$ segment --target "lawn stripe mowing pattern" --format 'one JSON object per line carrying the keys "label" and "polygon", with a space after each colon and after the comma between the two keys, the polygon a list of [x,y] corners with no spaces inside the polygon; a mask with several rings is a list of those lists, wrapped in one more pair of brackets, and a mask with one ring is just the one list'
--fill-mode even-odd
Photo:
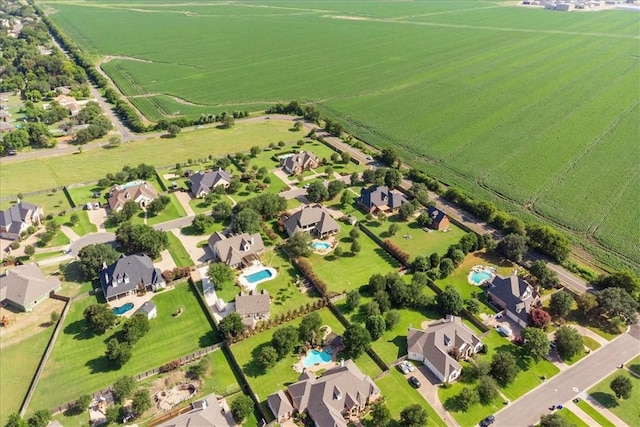
{"label": "lawn stripe mowing pattern", "polygon": [[[637,402],[640,402],[640,379],[625,370],[619,370],[608,377],[589,390],[588,394],[630,426],[634,426],[638,424],[638,420],[640,416],[640,407]],[[629,399],[617,399],[609,386],[612,380],[617,376],[621,374],[631,379],[633,386],[631,395]]]}
{"label": "lawn stripe mowing pattern", "polygon": [[[124,375],[134,375],[158,366],[202,348],[213,344],[216,338],[193,292],[187,283],[156,294],[152,300],[157,306],[158,318],[151,320],[151,330],[133,348],[131,360],[120,370],[111,370],[104,356],[107,341],[119,332],[121,327],[109,331],[103,335],[97,336],[87,329],[83,316],[83,309],[97,301],[92,297],[73,302],[71,308],[37,387],[30,405],[30,409],[51,408],[75,399],[80,395],[98,390],[111,384],[116,379]],[[185,310],[179,317],[173,317],[172,313],[181,307]]]}
{"label": "lawn stripe mowing pattern", "polygon": [[576,405],[599,424],[603,427],[616,427],[615,424],[610,421],[602,414],[596,409],[591,406],[590,404],[583,400],[580,400]]}
{"label": "lawn stripe mowing pattern", "polygon": [[8,347],[2,348],[0,360],[0,389],[3,391],[0,394],[0,425],[4,426],[10,414],[18,411],[27,392],[38,365],[43,355],[54,328],[47,329]]}
{"label": "lawn stripe mowing pattern", "polygon": [[558,414],[567,421],[573,426],[578,427],[589,427],[589,425],[580,418],[574,413],[565,407],[561,408],[563,409],[557,411]]}
{"label": "lawn stripe mowing pattern", "polygon": [[[77,2],[70,4],[43,2],[57,12],[50,15],[76,42],[93,54],[129,56],[148,62],[117,58],[104,65],[126,95],[153,94],[153,98],[135,98],[147,113],[154,107],[166,114],[184,113],[192,117],[244,103],[250,108],[277,99],[302,99],[318,102],[326,114],[346,117],[345,128],[381,148],[395,145],[415,166],[424,167],[443,180],[497,201],[503,208],[528,216],[522,206],[561,224],[592,245],[601,244],[626,256],[636,267],[640,262],[640,250],[622,224],[638,222],[640,214],[625,201],[640,191],[640,183],[633,160],[638,157],[638,114],[637,67],[638,23],[634,14],[608,10],[595,14],[555,14],[545,10],[511,7],[505,2],[478,7],[475,2],[286,2],[267,1],[259,12],[246,1],[213,8],[191,3],[180,5],[164,1],[144,8],[155,13],[151,22],[145,13],[103,3]],[[265,39],[255,39],[255,34],[275,27],[284,29]],[[223,42],[213,45],[202,38],[203,33]],[[179,104],[174,97],[190,101],[191,105]],[[335,19],[346,15],[360,19]]]}
{"label": "lawn stripe mowing pattern", "polygon": [[166,233],[169,243],[168,248],[169,252],[175,263],[177,267],[193,266],[195,264],[191,258],[179,239],[171,231]]}

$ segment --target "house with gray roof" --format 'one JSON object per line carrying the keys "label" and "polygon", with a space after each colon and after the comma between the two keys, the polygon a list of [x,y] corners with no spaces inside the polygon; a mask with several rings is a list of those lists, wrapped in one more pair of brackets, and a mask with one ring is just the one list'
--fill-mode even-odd
{"label": "house with gray roof", "polygon": [[259,255],[264,251],[264,244],[260,234],[258,233],[253,234],[245,233],[238,234],[228,237],[219,232],[214,232],[208,240],[208,245],[214,255],[214,261],[223,262],[234,268],[250,265],[254,261],[259,261]]}
{"label": "house with gray roof", "polygon": [[538,291],[526,281],[517,275],[517,270],[514,270],[513,274],[507,277],[496,275],[486,282],[488,285],[486,291],[488,301],[498,308],[504,309],[507,316],[521,326],[524,327],[528,326],[529,319],[531,311],[536,308],[541,306],[540,295]]}
{"label": "house with gray roof", "polygon": [[325,209],[318,205],[312,206],[303,205],[300,210],[283,219],[281,222],[290,237],[296,232],[306,232],[322,239],[330,235],[338,233],[340,229],[339,225]]}
{"label": "house with gray roof", "polygon": [[0,237],[5,239],[12,240],[18,239],[20,234],[32,225],[38,225],[42,223],[44,219],[43,208],[20,200],[18,199],[17,203],[5,210],[0,212]]}
{"label": "house with gray roof", "polygon": [[103,293],[107,301],[111,301],[116,300],[125,296],[134,294],[139,290],[155,291],[166,287],[166,283],[161,273],[160,269],[154,267],[151,259],[146,255],[133,255],[123,256],[109,266],[106,266],[100,271],[99,276]]}
{"label": "house with gray roof", "polygon": [[158,427],[202,427],[206,426],[217,427],[235,427],[236,425],[229,408],[224,409],[223,404],[226,408],[226,403],[220,404],[217,399],[215,394],[210,394],[202,399],[192,403],[189,411],[158,425]]}
{"label": "house with gray roof", "polygon": [[50,294],[61,289],[61,281],[56,277],[45,277],[37,265],[33,264],[25,264],[13,268],[5,272],[0,278],[0,303],[10,305],[21,311],[30,312],[39,304],[49,298]]}
{"label": "house with gray roof", "polygon": [[441,382],[452,382],[460,376],[462,368],[458,360],[465,359],[482,350],[483,344],[473,331],[465,325],[460,317],[453,316],[448,317],[428,326],[426,330],[409,328],[407,336],[408,358],[423,363]]}
{"label": "house with gray roof", "polygon": [[257,320],[265,320],[269,318],[271,299],[267,291],[263,289],[258,294],[254,289],[247,294],[241,292],[235,298],[235,310],[242,318],[244,323],[252,328]]}
{"label": "house with gray roof", "polygon": [[296,383],[289,385],[286,392],[280,391],[267,397],[267,402],[269,407],[278,421],[282,422],[293,415],[296,411],[300,413],[306,412],[317,427],[347,427],[350,416],[357,416],[364,410],[366,405],[379,399],[380,391],[371,378],[363,374],[352,360],[343,361],[337,366],[325,371],[318,378],[306,371],[303,372]]}
{"label": "house with gray roof", "polygon": [[280,158],[280,167],[287,173],[291,175],[297,175],[308,170],[317,168],[321,162],[314,153],[302,151],[300,152]]}
{"label": "house with gray roof", "polygon": [[152,185],[145,182],[141,183],[130,183],[122,185],[114,185],[109,192],[108,203],[112,212],[120,212],[127,201],[133,201],[143,209],[159,196]]}
{"label": "house with gray roof", "polygon": [[228,187],[232,179],[230,174],[219,167],[217,171],[202,172],[200,171],[190,176],[189,185],[192,193],[195,198],[201,198],[206,196],[216,187],[221,186],[225,188]]}
{"label": "house with gray roof", "polygon": [[136,310],[135,314],[139,313],[143,315],[149,320],[150,320],[157,317],[157,306],[151,301],[147,301],[143,303],[141,307]]}
{"label": "house with gray roof", "polygon": [[402,204],[410,202],[405,195],[395,190],[391,190],[386,186],[371,186],[371,187],[361,189],[361,194],[357,201],[359,205],[366,213],[375,213],[379,211],[390,213],[397,211]]}

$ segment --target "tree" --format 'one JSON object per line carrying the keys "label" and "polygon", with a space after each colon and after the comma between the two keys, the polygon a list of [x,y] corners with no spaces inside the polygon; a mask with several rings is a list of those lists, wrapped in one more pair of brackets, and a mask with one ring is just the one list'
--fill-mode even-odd
{"label": "tree", "polygon": [[373,296],[374,300],[378,305],[381,313],[383,313],[387,311],[391,308],[391,302],[389,294],[386,292],[381,290],[376,292]]}
{"label": "tree", "polygon": [[24,248],[24,253],[27,257],[31,258],[35,253],[35,247],[32,245],[26,245]]}
{"label": "tree", "polygon": [[494,354],[492,358],[490,370],[490,374],[502,387],[509,385],[516,377],[519,371],[514,354],[506,352],[499,352]]}
{"label": "tree", "polygon": [[353,240],[350,247],[350,251],[355,255],[356,255],[361,251],[361,247],[360,243],[358,239],[354,239],[356,240]]}
{"label": "tree", "polygon": [[214,224],[214,219],[208,215],[202,214],[197,214],[194,218],[192,222],[191,226],[194,232],[201,235],[206,233],[208,228]]}
{"label": "tree", "polygon": [[50,323],[53,325],[57,323],[60,318],[60,314],[56,311],[52,311],[50,315]]}
{"label": "tree", "polygon": [[113,387],[114,398],[117,403],[121,403],[125,401],[133,392],[135,388],[135,382],[133,377],[127,376],[123,376],[114,382]]}
{"label": "tree", "polygon": [[285,245],[287,252],[293,257],[303,256],[306,257],[310,255],[310,246],[312,239],[309,233],[301,231],[297,231],[289,238]]}
{"label": "tree", "polygon": [[562,291],[558,291],[551,295],[550,299],[549,310],[552,315],[562,318],[566,318],[570,311],[574,301],[573,297],[568,292]]}
{"label": "tree", "polygon": [[462,411],[468,411],[471,406],[478,402],[479,398],[478,394],[476,390],[470,387],[464,387],[461,391],[456,397],[456,401],[458,405]]}
{"label": "tree", "polygon": [[631,397],[631,393],[633,385],[629,377],[623,374],[619,374],[611,381],[610,386],[611,390],[615,393],[617,399],[628,399]]}
{"label": "tree", "polygon": [[396,187],[400,184],[402,180],[402,176],[401,172],[397,169],[392,169],[387,170],[384,178],[385,184],[388,188],[392,189]]}
{"label": "tree", "polygon": [[320,316],[317,312],[313,312],[305,316],[304,316],[298,328],[298,335],[301,342],[309,342],[313,343],[315,337],[317,337],[320,332],[320,329],[322,325],[322,320]]}
{"label": "tree", "polygon": [[260,232],[260,217],[258,213],[254,210],[250,208],[245,208],[236,214],[235,219],[233,223],[233,231],[236,233],[241,233],[245,232],[251,234]]}
{"label": "tree", "polygon": [[146,315],[140,313],[136,313],[128,320],[126,322],[122,330],[124,335],[125,341],[131,345],[134,344],[148,332],[150,328],[149,321]]}
{"label": "tree", "polygon": [[551,317],[549,313],[543,309],[539,308],[531,310],[530,315],[530,320],[532,325],[536,327],[541,329],[546,330],[551,321]]}
{"label": "tree", "polygon": [[79,222],[79,217],[77,213],[74,213],[70,215],[70,222],[72,225],[73,226],[77,225]]}
{"label": "tree", "polygon": [[107,347],[105,352],[105,356],[118,368],[122,367],[130,358],[132,354],[130,345],[126,342],[120,342],[115,338],[111,338],[107,343]]}
{"label": "tree", "polygon": [[584,350],[584,344],[581,336],[576,329],[568,326],[563,326],[556,330],[555,335],[556,349],[561,358],[568,359],[576,355]]}
{"label": "tree", "polygon": [[391,413],[383,401],[380,399],[371,405],[371,418],[375,427],[387,427],[390,423],[392,419]]}
{"label": "tree", "polygon": [[91,402],[92,398],[89,394],[84,394],[77,399],[75,407],[76,407],[77,411],[81,413],[87,410]]}
{"label": "tree", "polygon": [[232,214],[232,204],[226,201],[222,201],[217,203],[213,207],[211,214],[215,221],[224,221],[230,218]]}
{"label": "tree", "polygon": [[441,257],[439,264],[440,278],[444,279],[445,278],[447,277],[454,271],[455,267],[453,262],[450,258],[444,257],[442,259]]}
{"label": "tree", "polygon": [[390,310],[392,311],[388,311],[385,315],[385,320],[386,328],[389,330],[393,329],[398,323],[400,320],[400,313],[394,310]]}
{"label": "tree", "polygon": [[349,311],[351,311],[355,309],[359,305],[361,300],[361,296],[358,290],[352,290],[347,294],[346,299],[346,305]]}
{"label": "tree", "polygon": [[331,161],[334,163],[338,162],[340,159],[340,154],[336,152],[335,152],[331,154]]}
{"label": "tree", "polygon": [[418,404],[413,404],[403,409],[400,414],[400,424],[404,427],[422,427],[427,425],[428,418],[428,414],[424,408]]}
{"label": "tree", "polygon": [[93,304],[84,309],[83,313],[84,319],[88,322],[90,327],[96,332],[100,334],[104,333],[107,330],[115,325],[117,321],[117,317],[113,311],[109,308],[107,304]]}
{"label": "tree", "polygon": [[451,314],[456,315],[461,311],[464,305],[464,301],[458,291],[451,285],[447,285],[444,291],[437,296],[436,299],[438,306],[439,310],[443,315],[447,315]]}
{"label": "tree", "polygon": [[225,336],[229,335],[234,337],[239,335],[244,329],[241,316],[237,312],[233,312],[221,320],[219,324],[219,328],[222,333]]}
{"label": "tree", "polygon": [[503,256],[508,259],[517,262],[521,262],[523,255],[527,252],[526,238],[523,236],[518,234],[512,233],[504,237],[500,242],[497,247],[497,251]]}
{"label": "tree", "polygon": [[562,234],[551,227],[538,224],[529,224],[526,231],[528,244],[534,249],[536,249],[549,256],[553,259],[560,262],[564,261],[569,255],[571,251],[568,239]]}
{"label": "tree", "polygon": [[255,157],[263,150],[258,146],[252,146],[250,149],[250,153],[251,157]]}
{"label": "tree", "polygon": [[307,191],[306,198],[310,201],[314,203],[319,203],[329,199],[329,192],[327,188],[323,183],[319,181],[315,181],[308,185]]}
{"label": "tree", "polygon": [[140,212],[141,208],[140,207],[135,201],[129,200],[123,204],[122,209],[119,213],[123,217],[125,221],[131,219],[136,213]]}
{"label": "tree", "polygon": [[271,345],[275,350],[279,358],[282,358],[292,353],[295,348],[299,343],[299,332],[292,326],[286,326],[275,331],[272,337]]}
{"label": "tree", "polygon": [[254,411],[253,402],[250,397],[243,394],[236,398],[231,402],[230,407],[234,419],[239,425]]}
{"label": "tree", "polygon": [[150,204],[146,207],[148,214],[152,216],[156,216],[166,208],[171,201],[169,197],[165,195],[161,195],[150,202]]}
{"label": "tree", "polygon": [[403,203],[398,210],[399,217],[404,221],[406,221],[410,218],[412,217],[415,212],[415,208],[413,204],[411,203]]}
{"label": "tree", "polygon": [[393,148],[384,148],[381,153],[381,161],[386,165],[390,167],[394,167],[395,166],[399,167],[401,164],[401,160],[398,152]]}
{"label": "tree", "polygon": [[532,327],[526,327],[522,330],[521,337],[524,342],[523,346],[526,353],[537,361],[549,353],[550,347],[550,343],[545,332],[541,329]]}
{"label": "tree", "polygon": [[37,411],[29,418],[28,423],[29,427],[46,427],[51,419],[51,411],[47,409],[41,409]]}
{"label": "tree", "polygon": [[344,191],[341,196],[340,199],[340,204],[342,207],[346,207],[350,205],[352,202],[353,198],[353,194],[349,191]]}
{"label": "tree", "polygon": [[467,309],[470,313],[475,314],[479,312],[480,308],[480,301],[475,298],[471,298],[466,301],[466,307]]}
{"label": "tree", "polygon": [[221,262],[217,262],[209,265],[207,275],[211,282],[213,283],[216,290],[221,290],[224,284],[233,281],[235,277],[235,274],[232,268],[225,263]]}
{"label": "tree", "polygon": [[576,300],[578,311],[582,316],[586,317],[597,308],[598,303],[597,302],[596,296],[592,294],[587,292],[579,295],[576,298]]}
{"label": "tree", "polygon": [[161,251],[167,248],[168,244],[168,238],[165,231],[156,230],[151,226],[144,224],[133,224],[126,222],[119,226],[116,232],[116,241],[125,253],[129,254],[146,253],[152,258],[158,258]]}
{"label": "tree", "polygon": [[208,370],[210,366],[211,360],[208,356],[205,356],[200,359],[197,363],[193,364],[190,368],[190,372],[197,376],[201,378],[205,375]]}
{"label": "tree", "polygon": [[400,228],[399,224],[395,223],[391,223],[388,229],[388,234],[389,236],[393,236],[397,234],[400,229]]}
{"label": "tree", "polygon": [[480,402],[483,405],[488,405],[495,399],[499,396],[499,392],[498,387],[496,381],[492,377],[484,375],[480,379],[476,387],[476,391]]}
{"label": "tree", "polygon": [[341,162],[344,164],[348,164],[350,161],[352,157],[350,153],[349,152],[343,151],[341,154]]}
{"label": "tree", "polygon": [[334,198],[343,190],[345,185],[343,181],[339,180],[333,180],[328,183],[327,189],[328,195],[328,200],[330,200]]}
{"label": "tree", "polygon": [[342,338],[345,346],[345,351],[351,358],[355,359],[363,353],[369,346],[371,342],[371,337],[368,331],[361,324],[353,323],[346,328]]}
{"label": "tree", "polygon": [[134,413],[139,416],[152,407],[152,404],[149,391],[146,389],[140,389],[135,392],[132,398],[132,408]]}
{"label": "tree", "polygon": [[375,341],[381,337],[384,333],[386,329],[386,325],[385,320],[381,315],[374,315],[367,318],[365,323],[366,327],[370,335],[372,341]]}
{"label": "tree", "polygon": [[349,233],[349,237],[353,240],[355,240],[359,238],[360,234],[360,232],[358,228],[355,227],[351,229]]}
{"label": "tree", "polygon": [[7,421],[5,425],[5,427],[27,427],[28,425],[26,420],[23,420],[19,413],[15,412],[17,413],[12,413],[7,419]]}
{"label": "tree", "polygon": [[558,286],[560,283],[557,273],[549,268],[546,262],[542,260],[535,260],[529,269],[530,273],[535,277],[537,281],[543,288],[550,289]]}
{"label": "tree", "polygon": [[604,289],[611,287],[615,287],[624,289],[628,293],[633,296],[636,296],[640,290],[640,279],[633,272],[626,270],[613,273],[607,276],[605,275],[601,276],[591,283],[595,288]]}
{"label": "tree", "polygon": [[268,369],[272,368],[276,363],[278,359],[278,354],[274,347],[266,345],[262,347],[257,354],[256,361],[261,368],[266,371]]}
{"label": "tree", "polygon": [[558,413],[550,413],[552,414],[542,415],[540,420],[539,427],[573,427],[574,425],[564,418]]}
{"label": "tree", "polygon": [[613,287],[598,291],[596,297],[600,314],[610,320],[616,322],[621,322],[630,325],[637,322],[637,318],[638,302],[622,288]]}
{"label": "tree", "polygon": [[108,406],[105,414],[106,420],[105,420],[107,425],[113,424],[117,424],[123,410],[122,406],[118,405],[114,405],[112,406]]}

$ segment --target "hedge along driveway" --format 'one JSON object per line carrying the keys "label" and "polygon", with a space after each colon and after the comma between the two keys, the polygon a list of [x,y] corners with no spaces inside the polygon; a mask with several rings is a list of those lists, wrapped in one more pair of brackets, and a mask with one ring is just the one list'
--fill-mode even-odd
{"label": "hedge along driveway", "polygon": [[[73,303],[46,367],[39,382],[30,405],[31,409],[51,408],[75,399],[84,394],[96,391],[111,384],[118,378],[124,375],[134,375],[158,366],[207,346],[214,344],[216,336],[190,287],[186,284],[180,284],[173,289],[161,292],[153,297],[153,302],[157,305],[158,317],[150,321],[151,329],[133,348],[131,360],[119,370],[112,369],[104,356],[107,341],[116,335],[121,330],[120,326],[102,335],[95,335],[86,328],[83,312],[86,307],[97,302],[92,296]],[[183,312],[178,318],[171,315],[179,308],[183,308]]]}

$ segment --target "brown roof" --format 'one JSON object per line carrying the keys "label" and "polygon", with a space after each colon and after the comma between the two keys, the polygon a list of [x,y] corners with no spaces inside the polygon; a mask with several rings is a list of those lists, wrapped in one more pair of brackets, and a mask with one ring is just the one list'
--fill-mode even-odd
{"label": "brown roof", "polygon": [[269,294],[263,289],[262,292],[257,294],[253,293],[246,294],[240,293],[235,299],[236,312],[243,316],[264,316],[269,314],[270,306],[271,303]]}
{"label": "brown roof", "polygon": [[134,201],[138,204],[141,199],[145,198],[153,200],[159,196],[151,184],[141,183],[141,184],[135,185],[129,187],[123,188],[119,185],[114,185],[110,190],[108,202],[112,211],[116,211],[122,208],[126,201]]}
{"label": "brown roof", "polygon": [[340,229],[339,225],[331,216],[328,212],[318,205],[313,206],[307,206],[292,214],[288,219],[284,221],[284,225],[289,235],[293,235],[297,231],[309,231],[314,230],[319,234],[323,234],[331,232],[336,232]]}
{"label": "brown roof", "polygon": [[240,264],[243,260],[264,250],[264,244],[259,233],[252,234],[244,233],[239,234],[229,237],[224,236],[222,233],[216,232],[208,240],[209,246],[220,261],[232,266]]}

